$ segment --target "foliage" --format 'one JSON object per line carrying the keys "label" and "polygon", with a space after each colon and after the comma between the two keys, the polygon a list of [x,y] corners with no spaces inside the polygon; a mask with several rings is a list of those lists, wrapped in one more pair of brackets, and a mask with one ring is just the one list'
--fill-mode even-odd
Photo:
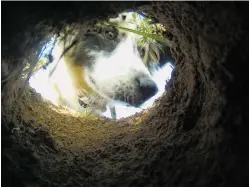
{"label": "foliage", "polygon": [[[49,59],[44,57],[41,57],[38,61],[33,70],[33,73],[35,73],[41,69],[41,68],[45,68],[49,63]],[[27,76],[29,72],[31,67],[30,63],[27,63],[23,70],[22,78],[23,76],[23,78],[27,78]]]}
{"label": "foliage", "polygon": [[163,35],[163,33],[167,31],[166,30],[161,24],[152,24],[151,19],[149,18],[145,18],[143,19],[139,18],[139,14],[135,13],[132,13],[132,18],[127,21],[132,24],[136,24],[137,28],[137,30],[145,34],[139,39],[138,43],[138,47],[140,47],[141,51],[141,55],[143,56],[143,60],[148,66],[151,60],[153,63],[158,63],[160,59],[160,54],[164,52],[162,48],[162,46],[159,42],[169,43],[169,42]]}
{"label": "foliage", "polygon": [[123,27],[116,24],[109,23],[109,22],[104,24],[111,25],[112,25],[117,28],[120,29],[137,34],[142,36],[138,41],[138,46],[140,49],[140,53],[143,58],[144,63],[148,66],[151,62],[158,63],[160,59],[160,54],[164,53],[162,43],[167,44],[170,48],[171,44],[170,41],[166,38],[163,36],[166,31],[166,30],[162,24],[157,23],[153,24],[151,19],[147,18],[141,19],[137,13],[132,13],[132,18],[128,19],[128,23],[133,24],[135,24],[137,28],[136,30],[128,28]]}

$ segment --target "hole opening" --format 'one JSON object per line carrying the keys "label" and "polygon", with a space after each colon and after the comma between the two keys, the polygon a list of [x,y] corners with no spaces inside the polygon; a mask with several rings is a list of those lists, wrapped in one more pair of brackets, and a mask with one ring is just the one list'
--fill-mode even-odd
{"label": "hole opening", "polygon": [[[52,36],[48,42],[43,46],[39,55],[39,60],[36,66],[37,70],[32,76],[29,81],[29,85],[39,93],[44,99],[48,100],[57,106],[61,106],[80,114],[88,114],[93,112],[95,115],[110,118],[119,119],[129,117],[135,114],[152,107],[155,100],[159,98],[164,94],[167,81],[169,81],[171,77],[171,73],[174,68],[173,63],[174,65],[173,59],[164,51],[163,47],[169,49],[168,45],[161,46],[163,45],[154,38],[150,38],[145,34],[152,33],[156,36],[160,36],[157,32],[164,32],[165,28],[160,24],[156,25],[151,23],[151,20],[138,13],[132,12],[119,14],[119,17],[110,19],[120,27],[126,27],[135,31],[144,31],[145,35],[134,34],[133,32],[125,32],[127,36],[132,36],[133,42],[127,44],[120,47],[120,44],[127,43],[127,37],[126,40],[119,40],[113,50],[109,45],[103,45],[103,51],[109,51],[108,59],[101,51],[97,52],[92,48],[88,51],[94,58],[98,57],[100,61],[107,61],[112,58],[109,57],[117,55],[116,59],[124,59],[127,57],[126,53],[116,52],[115,48],[119,48],[120,51],[124,51],[135,43],[136,50],[132,51],[132,55],[141,57],[136,59],[141,59],[140,64],[143,60],[147,70],[149,70],[151,80],[155,82],[158,90],[155,94],[144,101],[141,105],[137,107],[119,100],[114,100],[118,96],[108,97],[108,103],[102,93],[99,98],[98,88],[94,89],[94,93],[85,93],[94,88],[86,84],[86,86],[91,88],[88,90],[83,90],[84,93],[78,94],[71,76],[72,75],[75,67],[71,67],[65,63],[65,59],[62,54],[64,51],[56,47],[56,35]],[[51,72],[57,69],[57,79],[55,83],[51,84]],[[124,80],[119,80],[125,82],[130,74],[129,73],[125,74],[120,71],[120,75],[117,74],[113,79],[119,76],[124,76]],[[135,71],[140,71],[137,64],[127,63],[129,70],[136,68],[138,69]],[[91,76],[88,77],[92,85],[96,83]],[[112,67],[108,67],[110,73],[115,73],[115,67],[112,71]],[[95,43],[94,39],[92,39],[85,45]],[[82,75],[78,74],[77,76],[81,76],[82,81],[86,79],[82,73]],[[124,34],[124,30],[120,29],[120,35]],[[130,84],[128,84],[126,90],[128,93]],[[94,45],[101,45],[101,41]],[[126,68],[125,65],[117,61],[119,63]],[[113,108],[115,108],[115,114],[113,114]],[[140,49],[142,52],[142,56],[139,52]],[[86,62],[83,66],[88,66]],[[102,71],[107,71],[103,67]],[[70,30],[70,27],[64,30]],[[109,40],[114,39],[108,37]],[[134,38],[137,39],[134,43]],[[73,71],[70,72],[70,67]],[[122,21],[120,21],[120,15]],[[77,99],[74,98],[76,95]],[[138,41],[138,36],[140,37]]]}

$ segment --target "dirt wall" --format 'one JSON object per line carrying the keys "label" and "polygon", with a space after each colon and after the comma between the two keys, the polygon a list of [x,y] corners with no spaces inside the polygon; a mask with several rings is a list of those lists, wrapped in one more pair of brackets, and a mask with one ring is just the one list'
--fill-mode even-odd
{"label": "dirt wall", "polygon": [[[168,36],[173,42],[172,55],[175,60],[175,69],[172,80],[166,87],[167,92],[161,99],[157,101],[152,109],[134,117],[116,122],[112,121],[89,119],[79,122],[79,118],[68,117],[51,112],[50,107],[32,94],[23,98],[21,104],[16,124],[10,121],[11,110],[7,110],[9,96],[5,91],[11,88],[10,84],[5,85],[2,90],[2,180],[4,186],[154,186],[227,186],[249,186],[249,167],[248,110],[247,105],[249,101],[248,90],[248,31],[248,3],[216,2],[150,2],[128,3],[90,3],[86,2],[50,4],[44,2],[39,4],[31,4],[22,3],[17,6],[11,3],[4,2],[2,6],[3,27],[2,36],[2,60],[11,56],[17,58],[12,63],[11,67],[15,67],[25,55],[29,54],[42,38],[42,34],[39,36],[30,34],[29,30],[39,23],[44,20],[54,28],[61,26],[59,21],[67,18],[67,23],[78,20],[87,21],[92,17],[110,15],[128,8],[135,8],[151,14],[168,29]],[[25,43],[26,37],[34,39]],[[30,120],[26,120],[27,114]],[[67,133],[69,128],[71,133]]]}

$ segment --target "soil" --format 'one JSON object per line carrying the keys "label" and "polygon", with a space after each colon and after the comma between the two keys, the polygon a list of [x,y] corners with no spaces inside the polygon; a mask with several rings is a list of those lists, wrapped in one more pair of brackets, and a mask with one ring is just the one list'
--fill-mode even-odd
{"label": "soil", "polygon": [[[38,186],[163,186],[171,187],[184,186],[225,186],[249,186],[249,146],[248,107],[249,103],[248,64],[249,51],[248,2],[226,2],[123,2],[118,3],[76,2],[69,3],[61,2],[56,5],[51,2],[30,3],[20,2],[3,2],[2,61],[2,80],[17,69],[23,58],[34,51],[39,42],[44,37],[43,33],[32,33],[32,29],[43,21],[56,30],[61,24],[62,19],[64,24],[76,21],[88,21],[92,18],[103,19],[106,15],[110,16],[127,9],[135,9],[153,15],[156,20],[165,25],[173,45],[171,52],[175,62],[175,68],[170,81],[166,87],[167,92],[156,102],[152,108],[132,117],[117,121],[89,116],[77,116],[60,108],[56,107],[45,101],[31,89],[25,89],[23,96],[16,95],[21,92],[20,87],[23,83],[17,70],[13,77],[2,83],[2,126],[2,184],[7,187]],[[17,110],[15,121],[13,116]],[[18,104],[14,98],[18,98]]]}

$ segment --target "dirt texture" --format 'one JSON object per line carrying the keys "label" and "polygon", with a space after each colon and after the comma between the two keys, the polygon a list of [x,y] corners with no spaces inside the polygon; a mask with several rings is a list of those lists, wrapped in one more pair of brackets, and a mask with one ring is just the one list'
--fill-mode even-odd
{"label": "dirt texture", "polygon": [[[249,186],[249,116],[249,83],[248,64],[249,54],[248,45],[249,41],[248,28],[249,4],[246,2],[140,2],[72,2],[25,2],[2,2],[2,12],[2,110],[2,185],[8,187],[37,186],[137,186],[165,186],[169,187],[186,186],[210,187],[211,186],[238,187]],[[33,33],[33,28],[41,23],[48,24],[54,29],[60,28],[62,22],[69,23],[79,21],[88,21],[93,18],[102,19],[106,16],[112,16],[127,9],[141,10],[152,15],[161,23],[165,25],[168,31],[168,37],[173,41],[172,55],[175,61],[175,69],[171,80],[166,87],[167,92],[147,111],[124,120],[116,121],[91,117],[88,118],[70,115],[44,101],[30,89],[25,89],[23,96],[18,98],[19,106],[14,102],[21,90],[20,72],[16,70],[24,57],[33,53],[38,44],[42,44],[43,34]],[[17,120],[11,120],[17,107]],[[12,77],[3,82],[10,72],[14,72]]]}

